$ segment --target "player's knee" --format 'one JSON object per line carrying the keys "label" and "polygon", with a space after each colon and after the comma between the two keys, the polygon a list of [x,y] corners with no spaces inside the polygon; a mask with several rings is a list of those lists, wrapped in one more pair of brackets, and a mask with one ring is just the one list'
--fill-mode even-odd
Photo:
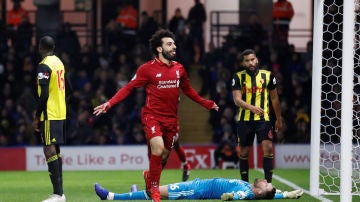
{"label": "player's knee", "polygon": [[241,157],[242,156],[244,157],[247,156],[245,157],[249,156],[249,154],[250,150],[246,148],[241,148],[239,153]]}
{"label": "player's knee", "polygon": [[56,156],[57,155],[55,146],[50,145],[48,146],[44,146],[43,149],[44,154],[46,158],[47,159],[53,156]]}
{"label": "player's knee", "polygon": [[158,156],[162,156],[163,158],[164,154],[164,150],[165,150],[163,146],[155,146],[157,147],[152,147],[151,149],[151,153],[154,155]]}
{"label": "player's knee", "polygon": [[264,153],[272,153],[273,151],[273,146],[272,142],[268,141],[263,141],[262,145]]}
{"label": "player's knee", "polygon": [[267,155],[269,155],[273,153],[273,147],[271,146],[267,147],[263,147],[263,153]]}

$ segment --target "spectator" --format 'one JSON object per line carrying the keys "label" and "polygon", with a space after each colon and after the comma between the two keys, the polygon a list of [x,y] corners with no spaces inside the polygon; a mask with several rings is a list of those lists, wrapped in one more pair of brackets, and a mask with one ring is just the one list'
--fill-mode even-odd
{"label": "spectator", "polygon": [[70,138],[69,136],[68,141],[69,145],[76,145],[89,144],[93,143],[94,138],[94,134],[92,126],[90,119],[91,115],[88,110],[79,110],[77,118],[76,126],[72,132],[70,134]]}
{"label": "spectator", "polygon": [[19,122],[16,127],[17,128],[15,134],[14,138],[14,142],[13,144],[17,146],[25,146],[29,145],[30,140],[33,135],[32,131],[30,130],[24,122]]}
{"label": "spectator", "polygon": [[170,31],[174,33],[177,37],[180,35],[184,35],[186,31],[186,20],[183,16],[180,8],[176,8],[174,15],[170,20],[169,23],[168,27]]}
{"label": "spectator", "polygon": [[6,98],[8,99],[5,99],[1,110],[0,121],[0,127],[4,133],[5,136],[4,137],[6,140],[7,144],[13,144],[13,138],[15,134],[16,126],[18,118],[18,113],[16,110],[14,99],[10,98]]}
{"label": "spectator", "polygon": [[279,0],[273,4],[273,10],[272,14],[273,20],[273,36],[272,34],[273,41],[273,45],[276,47],[283,47],[287,45],[288,43],[288,34],[290,26],[290,23],[294,15],[294,10],[292,5],[289,1],[285,0]]}
{"label": "spectator", "polygon": [[215,163],[215,168],[222,168],[222,163],[227,162],[232,162],[234,165],[235,168],[238,162],[238,158],[236,151],[236,145],[235,145],[229,140],[224,140],[220,142],[216,149],[214,153]]}
{"label": "spectator", "polygon": [[125,132],[126,131],[124,131],[119,128],[115,128],[113,129],[112,140],[112,144],[121,145],[125,144],[129,144],[129,140],[126,138],[128,138]]}
{"label": "spectator", "polygon": [[120,49],[124,50],[131,51],[133,46],[136,42],[137,32],[136,33],[138,26],[138,12],[134,7],[132,3],[127,0],[123,2],[123,6],[120,9],[119,15],[116,19],[117,22],[121,28],[123,48]]}
{"label": "spectator", "polygon": [[112,143],[110,138],[111,138],[110,134],[111,132],[109,128],[110,127],[105,126],[100,128],[99,127],[96,131],[95,129],[95,137],[93,141],[93,144],[100,145],[104,145]]}
{"label": "spectator", "polygon": [[23,17],[21,22],[18,26],[17,30],[16,31],[12,37],[12,42],[13,46],[16,50],[16,55],[17,55],[19,59],[23,59],[26,55],[27,54],[29,49],[32,45],[33,29],[33,24],[30,23],[28,18],[24,17]]}
{"label": "spectator", "polygon": [[138,122],[138,123],[133,124],[132,131],[130,136],[131,142],[131,144],[138,145],[143,145],[147,143],[147,141],[145,137],[145,135],[143,131],[143,127],[141,123],[142,122]]}
{"label": "spectator", "polygon": [[285,139],[286,143],[310,143],[310,130],[309,123],[310,119],[308,115],[304,112],[303,111],[299,111],[296,116],[295,122],[294,123],[296,126],[296,130]]}
{"label": "spectator", "polygon": [[290,75],[295,74],[301,76],[299,75],[304,75],[305,71],[305,66],[301,58],[301,57],[300,53],[294,52],[292,52],[287,65],[286,66],[286,72],[283,73],[286,75]]}
{"label": "spectator", "polygon": [[[267,37],[267,33],[262,24],[260,23],[258,15],[254,14],[251,14],[247,23],[243,25],[240,25],[240,30],[239,28],[235,28],[233,35],[233,40],[235,39],[237,43],[235,44],[241,49],[245,49],[249,47],[253,47],[256,45],[260,45],[266,43],[267,43],[268,38]],[[260,56],[258,56],[262,58],[264,57]]]}
{"label": "spectator", "polygon": [[252,46],[256,44],[261,44],[265,41],[267,40],[267,33],[262,24],[260,23],[259,18],[256,14],[252,14],[249,19],[249,24],[248,22],[247,26],[249,30],[249,35],[250,33],[252,37],[250,37],[251,43],[252,41]]}
{"label": "spectator", "polygon": [[186,24],[186,20],[182,15],[180,8],[176,8],[174,16],[170,19],[168,26],[169,30],[170,30],[175,34],[177,42],[177,57],[178,61],[182,63],[186,69],[188,71],[189,71],[188,67],[190,66],[193,61],[193,55],[194,55],[192,51],[193,49],[193,45],[191,39],[188,34],[187,31]]}
{"label": "spectator", "polygon": [[140,41],[140,43],[144,45],[148,45],[148,42],[152,35],[156,32],[159,27],[159,26],[153,17],[149,16],[147,12],[145,11],[144,10],[141,14],[141,24],[138,31],[138,37]]}
{"label": "spectator", "polygon": [[127,133],[131,130],[129,122],[127,112],[128,114],[129,109],[126,109],[127,104],[121,103],[117,106],[116,106],[114,114],[112,118],[111,117],[112,123],[112,127],[118,129]]}
{"label": "spectator", "polygon": [[115,19],[110,19],[103,30],[104,35],[102,45],[107,49],[112,45],[117,45],[119,48],[122,42],[121,37],[122,39],[121,34],[121,26],[119,26]]}
{"label": "spectator", "polygon": [[21,5],[21,2],[24,0],[12,0],[13,2],[13,8],[7,12],[7,23],[12,29],[16,30],[19,25],[23,20],[24,18],[28,19],[29,17],[28,11],[24,9]]}
{"label": "spectator", "polygon": [[95,86],[94,86],[96,89],[100,87],[100,86],[104,87],[104,92],[106,97],[111,97],[112,93],[113,95],[116,89],[112,88],[117,85],[115,83],[113,80],[113,72],[109,70],[106,68],[101,68],[97,73],[97,74],[94,80]]}
{"label": "spectator", "polygon": [[[311,62],[312,62],[313,52],[313,44],[312,40],[311,40],[307,42],[306,49],[306,51],[307,52],[303,53],[302,57],[304,62],[306,63],[310,61]],[[360,48],[356,48],[357,51]],[[360,36],[358,35],[357,35],[355,36]]]}
{"label": "spectator", "polygon": [[79,58],[80,63],[78,65],[82,67],[86,67],[86,70],[90,78],[92,78],[96,68],[99,66],[98,57],[97,55],[88,44],[83,44],[80,51],[80,60]]}
{"label": "spectator", "polygon": [[192,51],[194,54],[194,62],[197,64],[203,56],[205,48],[204,47],[204,22],[205,24],[207,18],[206,13],[206,11],[204,5],[199,1],[201,0],[194,0],[195,4],[190,10],[188,14],[187,23],[189,26],[190,31],[189,33],[190,39],[192,43]]}
{"label": "spectator", "polygon": [[76,57],[79,57],[80,49],[80,43],[76,31],[72,30],[71,25],[70,23],[64,23],[57,37],[57,48],[59,52],[64,52],[72,56],[72,60],[78,61],[80,59]]}
{"label": "spectator", "polygon": [[128,0],[123,2],[123,6],[120,9],[119,14],[116,19],[117,23],[120,25],[123,30],[127,30],[127,29],[131,30],[135,30],[138,26],[138,12],[134,7],[132,3],[131,4]]}
{"label": "spectator", "polygon": [[74,90],[82,90],[86,84],[92,81],[87,72],[85,68],[81,68],[76,71],[76,75],[74,75],[73,84]]}

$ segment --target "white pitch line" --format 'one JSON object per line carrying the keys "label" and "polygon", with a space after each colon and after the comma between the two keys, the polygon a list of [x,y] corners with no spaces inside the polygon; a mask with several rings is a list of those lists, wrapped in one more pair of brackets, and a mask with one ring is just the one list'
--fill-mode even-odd
{"label": "white pitch line", "polygon": [[[293,188],[294,189],[300,189],[304,191],[304,193],[305,193],[323,202],[333,202],[333,201],[324,197],[320,196],[315,196],[311,195],[309,190],[305,190],[304,188],[300,187],[297,185],[279,176],[273,174],[273,178],[279,181],[284,184],[285,184]],[[255,169],[258,171],[263,173],[263,170],[261,169]]]}

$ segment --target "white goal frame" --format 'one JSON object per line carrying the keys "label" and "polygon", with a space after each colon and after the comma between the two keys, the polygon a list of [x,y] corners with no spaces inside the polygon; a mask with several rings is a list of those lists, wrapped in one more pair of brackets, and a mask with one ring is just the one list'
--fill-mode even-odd
{"label": "white goal frame", "polygon": [[[312,91],[311,127],[311,150],[310,173],[310,191],[311,195],[317,196],[325,193],[319,188],[320,166],[320,141],[321,107],[321,90],[322,68],[323,20],[323,8],[324,0],[314,0],[314,8],[313,53]],[[352,135],[353,123],[352,119],[353,109],[353,88],[354,68],[342,68],[341,109],[341,136],[340,143],[341,147],[340,152],[340,201],[345,202],[352,201]],[[343,9],[343,31],[343,36],[342,57],[342,67],[354,67],[354,41],[355,33],[354,29],[355,9],[355,4],[354,0],[344,0]]]}

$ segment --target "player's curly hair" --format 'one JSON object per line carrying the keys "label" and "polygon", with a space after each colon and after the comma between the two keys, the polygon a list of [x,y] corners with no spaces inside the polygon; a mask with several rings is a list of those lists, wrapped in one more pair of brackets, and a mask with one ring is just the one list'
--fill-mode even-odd
{"label": "player's curly hair", "polygon": [[149,41],[150,49],[151,50],[153,54],[158,55],[156,48],[162,45],[162,38],[166,37],[173,38],[171,39],[175,40],[175,35],[170,31],[166,29],[160,29],[154,33]]}

